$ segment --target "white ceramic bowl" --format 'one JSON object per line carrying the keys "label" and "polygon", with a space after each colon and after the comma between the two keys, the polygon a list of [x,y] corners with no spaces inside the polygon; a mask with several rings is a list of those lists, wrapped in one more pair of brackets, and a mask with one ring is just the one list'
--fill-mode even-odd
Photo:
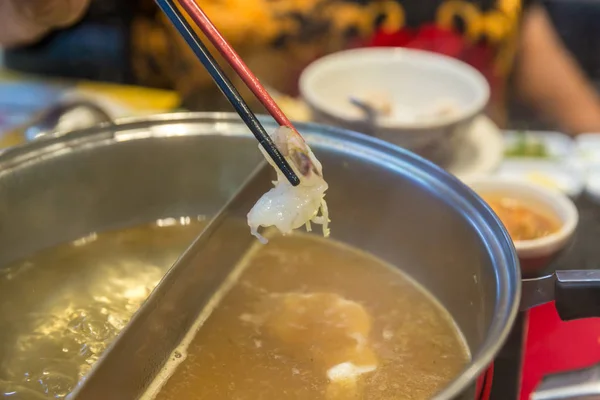
{"label": "white ceramic bowl", "polygon": [[[315,121],[335,125],[358,131],[365,131],[365,115],[348,101],[351,96],[358,97],[384,95],[392,107],[391,116],[378,118],[372,133],[383,139],[412,150],[418,150],[441,140],[445,140],[465,132],[475,117],[482,112],[489,99],[489,86],[485,78],[475,69],[459,60],[425,51],[397,48],[367,48],[339,52],[324,57],[310,64],[303,72],[300,78],[300,93],[310,108]],[[453,112],[448,115],[423,116],[415,118],[418,114],[431,114],[440,103],[452,104]]]}
{"label": "white ceramic bowl", "polygon": [[515,247],[525,273],[532,273],[534,269],[541,269],[546,266],[553,256],[557,254],[567,246],[572,238],[578,223],[579,218],[577,209],[572,201],[563,193],[540,185],[518,180],[496,177],[483,177],[466,182],[470,187],[481,196],[492,195],[507,196],[519,200],[525,205],[555,217],[560,221],[561,226],[558,231],[548,236],[532,240],[514,241]]}

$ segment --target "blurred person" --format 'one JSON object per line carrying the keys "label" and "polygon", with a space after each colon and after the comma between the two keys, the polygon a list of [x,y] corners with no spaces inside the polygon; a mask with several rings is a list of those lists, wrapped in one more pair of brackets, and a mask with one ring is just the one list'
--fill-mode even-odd
{"label": "blurred person", "polygon": [[51,30],[68,27],[80,19],[88,7],[89,0],[1,0],[0,5],[0,42],[5,48],[40,39]]}
{"label": "blurred person", "polygon": [[[298,75],[309,62],[325,54],[348,47],[369,46],[400,46],[434,51],[463,60],[481,71],[490,83],[493,94],[487,113],[502,127],[506,124],[506,98],[509,90],[539,113],[540,117],[573,134],[600,130],[600,99],[585,76],[559,39],[543,6],[534,0],[198,0],[201,6],[259,77],[267,84],[282,92],[295,95]],[[135,0],[120,2],[113,0],[114,5],[128,3],[125,20],[126,34],[122,36],[126,50],[111,59],[115,65],[126,59],[126,66],[119,66],[127,72],[118,78],[129,83],[177,90],[181,93],[186,107],[194,109],[215,109],[223,107],[223,100],[199,63],[151,0]],[[31,72],[48,72],[49,68],[40,55],[39,40],[52,33],[75,48],[77,33],[93,22],[89,17],[91,11],[110,0],[0,0],[0,45],[17,50],[6,52],[8,66]],[[82,56],[76,51],[67,52],[63,47],[64,61],[53,59],[52,74],[79,76],[102,79],[102,72],[111,70],[105,65],[93,76],[87,71],[69,71],[69,59]],[[107,63],[108,57],[98,56],[97,62]],[[65,30],[83,17],[83,21]]]}

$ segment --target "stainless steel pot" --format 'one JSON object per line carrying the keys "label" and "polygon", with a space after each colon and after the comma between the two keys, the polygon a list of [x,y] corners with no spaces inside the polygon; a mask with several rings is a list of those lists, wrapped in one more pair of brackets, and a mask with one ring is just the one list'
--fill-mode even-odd
{"label": "stainless steel pot", "polygon": [[[255,141],[237,117],[227,114],[181,114],[159,116],[59,135],[48,135],[29,144],[8,150],[0,156],[0,265],[25,256],[39,249],[75,239],[91,232],[145,222],[168,216],[192,214],[214,214],[236,190],[261,159]],[[378,140],[341,130],[308,124],[297,124],[323,163],[330,186],[328,201],[332,213],[334,238],[372,253],[404,270],[430,290],[449,311],[464,334],[473,356],[470,364],[437,398],[475,399],[475,381],[493,360],[511,327],[519,306],[520,277],[517,259],[510,239],[499,221],[482,200],[459,181],[435,166],[408,152]],[[275,129],[272,121],[264,120],[267,129]]]}

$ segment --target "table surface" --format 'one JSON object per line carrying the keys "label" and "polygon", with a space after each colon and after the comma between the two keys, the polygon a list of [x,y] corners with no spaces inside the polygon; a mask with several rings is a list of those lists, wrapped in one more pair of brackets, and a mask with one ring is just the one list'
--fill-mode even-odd
{"label": "table surface", "polygon": [[592,201],[584,195],[575,201],[579,212],[579,223],[574,243],[565,256],[561,258],[556,267],[559,269],[600,269],[600,204]]}

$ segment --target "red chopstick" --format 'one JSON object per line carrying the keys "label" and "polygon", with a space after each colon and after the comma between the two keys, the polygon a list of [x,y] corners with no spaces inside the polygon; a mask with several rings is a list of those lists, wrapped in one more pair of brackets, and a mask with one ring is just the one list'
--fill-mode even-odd
{"label": "red chopstick", "polygon": [[225,39],[201,8],[194,0],[179,0],[182,7],[207,37],[225,59],[233,68],[247,86],[253,93],[279,125],[285,126],[290,128],[300,136],[290,121],[264,87],[232,47]]}

